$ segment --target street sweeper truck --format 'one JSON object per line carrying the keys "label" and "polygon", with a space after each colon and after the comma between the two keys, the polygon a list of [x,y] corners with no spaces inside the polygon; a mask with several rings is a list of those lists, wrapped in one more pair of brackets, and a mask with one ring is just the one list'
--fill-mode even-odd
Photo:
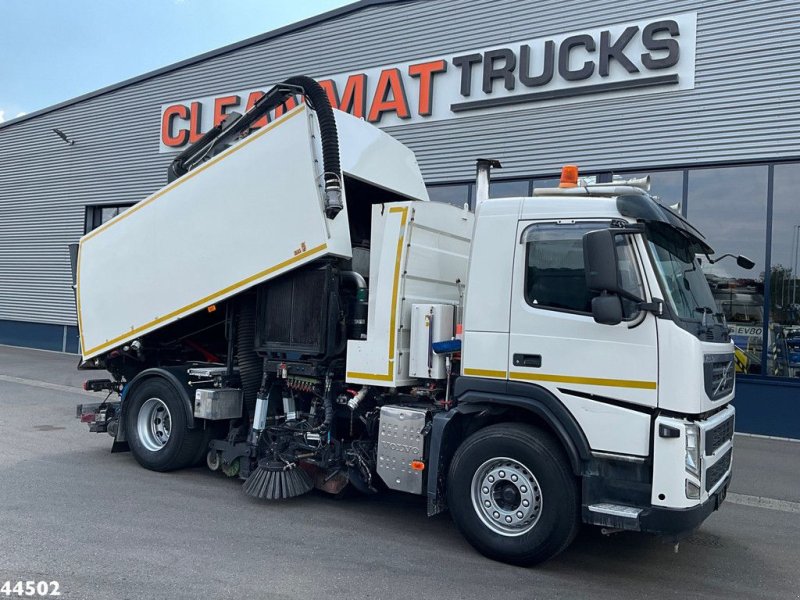
{"label": "street sweeper truck", "polygon": [[[695,528],[723,502],[731,475],[734,416],[734,347],[697,259],[711,260],[712,249],[697,230],[650,195],[647,179],[603,184],[579,179],[576,167],[565,167],[560,188],[534,190],[531,197],[489,199],[490,160],[478,160],[476,210],[430,202],[413,152],[369,123],[332,109],[323,88],[307,77],[293,77],[268,92],[247,114],[232,114],[172,161],[167,186],[85,236],[72,251],[83,369],[107,371],[110,377],[87,380],[85,388],[105,393],[106,401],[79,406],[78,415],[93,431],[111,433],[115,450],[130,450],[142,467],[165,472],[205,462],[211,470],[241,482],[247,495],[279,501],[318,489],[335,495],[350,487],[367,495],[389,489],[426,496],[429,516],[448,510],[460,531],[483,555],[524,566],[548,559],[569,546],[581,524],[659,534],[674,540]],[[303,101],[262,127],[253,127],[294,95]]]}

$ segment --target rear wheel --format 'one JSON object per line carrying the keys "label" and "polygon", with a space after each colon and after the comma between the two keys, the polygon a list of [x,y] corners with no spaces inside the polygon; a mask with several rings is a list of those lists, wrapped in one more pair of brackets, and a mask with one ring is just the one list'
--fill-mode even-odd
{"label": "rear wheel", "polygon": [[451,464],[448,481],[448,505],[458,528],[473,546],[488,557],[513,564],[531,565],[547,560],[565,549],[576,535],[580,524],[577,482],[561,447],[550,434],[540,429],[525,425],[504,423],[487,427],[470,436],[458,449]]}
{"label": "rear wheel", "polygon": [[129,446],[134,457],[140,465],[148,469],[158,471],[168,471],[186,467],[196,463],[203,454],[207,443],[205,432],[201,429],[189,430],[182,400],[175,388],[168,382],[159,378],[151,378],[141,383],[126,400],[126,429]]}

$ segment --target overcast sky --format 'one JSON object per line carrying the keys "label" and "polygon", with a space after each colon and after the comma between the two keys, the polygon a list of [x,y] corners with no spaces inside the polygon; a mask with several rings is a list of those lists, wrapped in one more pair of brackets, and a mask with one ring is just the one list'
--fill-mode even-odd
{"label": "overcast sky", "polygon": [[31,112],[155,69],[347,4],[353,0],[295,0],[287,2],[272,0],[0,0],[0,121],[12,119],[22,113]]}

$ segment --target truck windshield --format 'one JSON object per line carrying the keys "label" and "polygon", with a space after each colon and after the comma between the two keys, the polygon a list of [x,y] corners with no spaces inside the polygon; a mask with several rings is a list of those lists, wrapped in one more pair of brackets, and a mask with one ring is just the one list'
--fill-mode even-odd
{"label": "truck windshield", "polygon": [[686,237],[667,225],[659,223],[648,224],[647,231],[648,244],[664,293],[673,313],[685,321],[704,321],[708,324],[722,323],[722,316],[717,309],[715,301],[705,276],[695,255],[696,249]]}

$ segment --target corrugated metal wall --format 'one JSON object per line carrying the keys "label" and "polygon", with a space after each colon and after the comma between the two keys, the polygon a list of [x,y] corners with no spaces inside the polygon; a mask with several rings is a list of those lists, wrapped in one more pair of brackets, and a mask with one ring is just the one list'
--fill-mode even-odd
{"label": "corrugated metal wall", "polygon": [[[415,150],[430,183],[471,179],[475,156],[493,156],[504,161],[503,177],[555,173],[564,162],[578,162],[585,171],[800,156],[800,65],[792,42],[800,36],[797,0],[619,0],[615,1],[419,0],[415,2],[371,7],[282,37],[250,46],[0,129],[0,319],[70,324],[75,322],[66,245],[83,234],[85,205],[137,201],[163,185],[169,156],[157,153],[161,103],[255,87],[298,73],[320,76],[643,18],[699,10],[695,90],[547,107],[392,128],[390,132]],[[76,141],[68,146],[52,132],[57,127]]]}

